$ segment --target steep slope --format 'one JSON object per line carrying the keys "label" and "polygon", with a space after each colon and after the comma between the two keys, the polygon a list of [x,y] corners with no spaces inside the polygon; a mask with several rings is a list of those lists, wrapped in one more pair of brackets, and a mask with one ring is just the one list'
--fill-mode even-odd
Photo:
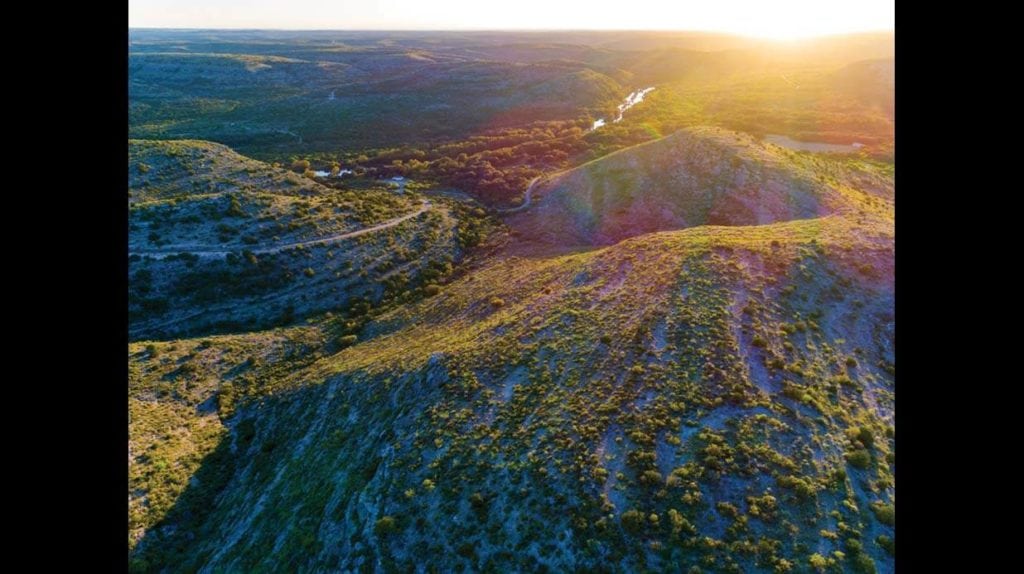
{"label": "steep slope", "polygon": [[644,233],[706,225],[755,225],[850,212],[863,208],[857,193],[852,197],[841,187],[850,186],[884,196],[892,195],[892,183],[868,172],[854,173],[818,158],[803,156],[739,133],[709,127],[686,129],[668,137],[630,148],[545,179],[533,189],[533,201],[536,205],[508,220],[526,241],[565,246],[609,244]]}
{"label": "steep slope", "polygon": [[130,337],[162,339],[227,330],[237,331],[289,323],[319,312],[344,310],[355,305],[375,305],[386,299],[405,297],[421,285],[451,272],[466,247],[476,243],[491,225],[473,202],[453,200],[441,195],[429,196],[408,189],[402,194],[379,182],[334,183],[332,188],[301,176],[243,157],[220,145],[193,141],[158,142],[132,141],[130,147],[129,273]]}
{"label": "steep slope", "polygon": [[[131,346],[132,397],[146,404],[155,385],[187,398],[186,405],[227,400],[231,407],[219,416],[220,438],[208,441],[194,481],[144,535],[133,557],[142,571],[250,571],[280,568],[309,571],[808,571],[829,566],[852,572],[893,571],[895,490],[893,261],[893,183],[863,166],[770,151],[794,165],[756,165],[759,174],[806,169],[809,179],[799,193],[816,201],[809,212],[780,199],[773,223],[710,225],[639,235],[610,246],[548,257],[500,255],[420,302],[379,315],[358,332],[360,343],[339,351],[322,346],[275,374],[232,379],[229,394],[209,380],[243,363],[238,339],[210,337],[198,371],[180,379],[165,378],[179,359],[154,359],[140,343]],[[534,210],[515,215],[519,229],[546,229],[563,221],[542,210],[558,189],[553,187]],[[652,182],[655,159],[637,156],[634,179]],[[574,240],[607,241],[616,235],[574,228]],[[607,165],[590,165],[593,186],[607,185]],[[672,173],[692,173],[693,158],[674,156],[688,167],[663,166]],[[604,202],[597,220],[617,217]],[[750,153],[750,144],[740,144],[732,153]],[[709,164],[709,178],[726,170]]]}

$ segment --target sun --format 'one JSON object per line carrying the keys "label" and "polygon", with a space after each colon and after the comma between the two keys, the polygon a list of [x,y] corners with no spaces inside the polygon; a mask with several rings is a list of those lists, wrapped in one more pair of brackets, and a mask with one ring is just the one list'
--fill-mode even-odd
{"label": "sun", "polygon": [[680,2],[664,6],[657,12],[658,20],[663,26],[670,23],[679,29],[698,30],[712,30],[757,38],[780,41],[794,41],[823,36],[864,31],[890,29],[894,28],[893,0],[862,0],[858,2],[850,2],[811,0],[776,0],[771,2],[748,0],[721,0],[714,4],[702,5]]}
{"label": "sun", "polygon": [[761,18],[736,22],[733,31],[741,35],[756,38],[778,41],[797,41],[805,39],[839,33],[846,31],[842,21],[838,19],[813,19],[790,13],[764,13]]}
{"label": "sun", "polygon": [[794,41],[827,34],[828,32],[810,27],[804,24],[784,18],[779,18],[755,23],[738,31],[743,35],[767,40],[784,41]]}

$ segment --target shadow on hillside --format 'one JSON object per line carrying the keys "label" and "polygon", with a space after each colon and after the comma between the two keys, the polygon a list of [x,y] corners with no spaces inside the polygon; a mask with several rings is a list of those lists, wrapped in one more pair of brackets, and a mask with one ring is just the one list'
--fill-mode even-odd
{"label": "shadow on hillside", "polygon": [[216,504],[216,499],[234,475],[236,464],[230,445],[236,433],[232,432],[223,439],[211,453],[207,455],[185,489],[163,519],[150,527],[130,557],[130,572],[197,571],[209,558],[209,551],[196,554],[195,541],[203,540],[208,528],[206,521]]}
{"label": "shadow on hillside", "polygon": [[[407,413],[399,414],[401,397],[417,397],[419,405],[430,388],[423,373],[404,378],[401,383],[372,393],[360,385],[350,385],[347,375],[282,391],[248,402],[228,420],[229,431],[203,461],[167,514],[147,531],[130,557],[133,572],[196,572],[216,563],[218,570],[225,567],[219,552],[230,551],[231,571],[264,570],[275,559],[292,571],[298,560],[318,555],[310,544],[316,540],[322,519],[346,524],[346,503],[375,477],[381,462],[381,449],[392,441],[397,428],[408,424]],[[291,521],[283,547],[277,543],[283,527],[281,512],[296,513],[302,517]],[[352,523],[345,527],[357,533],[364,525]],[[361,431],[366,428],[384,429],[371,435]],[[290,463],[301,459],[301,466]]]}
{"label": "shadow on hillside", "polygon": [[[316,404],[311,400],[321,387],[317,385],[288,390],[263,399],[256,399],[246,407],[240,409],[224,423],[228,431],[214,449],[206,455],[182,492],[164,517],[148,529],[130,557],[130,571],[135,572],[194,572],[203,568],[211,559],[219,547],[208,543],[220,535],[223,524],[211,518],[213,514],[224,510],[221,496],[238,477],[240,472],[255,465],[264,471],[275,466],[280,456],[288,451],[275,429],[267,429],[263,417],[257,417],[249,410],[256,406],[264,416],[299,403]],[[273,473],[261,472],[256,479],[261,486]],[[210,407],[208,400],[197,408],[201,409]],[[292,425],[291,430],[300,425]]]}

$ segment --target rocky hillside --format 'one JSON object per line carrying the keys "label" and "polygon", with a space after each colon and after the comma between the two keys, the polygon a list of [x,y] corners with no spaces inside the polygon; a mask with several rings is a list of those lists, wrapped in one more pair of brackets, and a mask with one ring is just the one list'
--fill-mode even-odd
{"label": "rocky hillside", "polygon": [[316,313],[377,305],[386,299],[410,300],[417,289],[450,273],[467,247],[477,244],[490,225],[481,209],[470,201],[424,195],[408,184],[403,191],[374,180],[323,185],[310,178],[240,156],[224,146],[198,141],[130,141],[129,212],[130,334],[132,338],[162,339],[221,331],[237,331],[287,324]]}
{"label": "rocky hillside", "polygon": [[[794,154],[725,132],[696,130],[626,151],[556,177],[539,189],[537,205],[513,216],[509,249],[425,294],[426,298],[373,316],[341,348],[335,343],[347,317],[272,332],[131,345],[133,567],[140,571],[481,571],[892,572],[895,547],[895,407],[893,179],[869,164]],[[578,249],[542,255],[555,241]]]}
{"label": "rocky hillside", "polygon": [[164,199],[187,198],[191,196],[242,191],[272,193],[293,196],[323,195],[325,188],[312,180],[290,171],[279,169],[236,153],[228,147],[216,143],[198,140],[129,140],[128,175],[130,205]]}

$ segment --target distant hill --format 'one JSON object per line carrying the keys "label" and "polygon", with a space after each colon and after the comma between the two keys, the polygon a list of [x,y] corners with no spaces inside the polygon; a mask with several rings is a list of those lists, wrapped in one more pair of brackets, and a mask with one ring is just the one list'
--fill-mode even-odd
{"label": "distant hill", "polygon": [[[794,98],[748,84],[750,79],[804,71],[825,72],[860,61],[894,58],[894,34],[859,34],[781,43],[720,34],[688,32],[414,32],[130,30],[129,57],[130,136],[148,139],[200,139],[217,141],[257,157],[278,157],[297,152],[352,152],[412,145],[428,148],[437,143],[465,140],[497,128],[515,128],[542,121],[571,122],[613,107],[630,91],[650,86],[678,83],[687,110],[694,90],[726,86],[742,98],[711,99],[735,122],[727,127],[747,129],[734,121],[775,113]],[[815,124],[828,124],[836,113],[861,112],[828,97],[825,105],[807,106],[801,100],[797,108]]]}
{"label": "distant hill", "polygon": [[[428,49],[354,51],[334,51],[329,44],[314,52],[290,56],[256,53],[132,50],[129,59],[130,135],[137,138],[154,139],[199,138],[218,141],[249,152],[352,150],[461,138],[498,126],[517,125],[531,121],[572,119],[583,109],[613,106],[628,90],[577,61],[562,61],[527,64],[441,53]],[[460,121],[449,121],[456,112]]]}
{"label": "distant hill", "polygon": [[260,192],[294,196],[308,196],[329,193],[329,189],[295,172],[274,168],[269,165],[238,154],[226,146],[212,142],[196,140],[129,140],[129,158],[128,181],[130,192],[130,203],[135,204],[148,201],[233,192]]}
{"label": "distant hill", "polygon": [[540,242],[565,246],[608,244],[645,233],[707,225],[760,225],[797,219],[810,219],[857,208],[858,198],[848,196],[839,187],[852,184],[883,196],[891,196],[894,186],[877,175],[832,167],[819,158],[802,157],[786,149],[758,141],[748,135],[715,128],[691,128],[659,140],[629,148],[543,180],[533,191],[534,207],[510,219],[510,224],[526,242]]}
{"label": "distant hill", "polygon": [[890,58],[859,61],[848,65],[835,73],[835,82],[839,89],[849,91],[870,105],[880,106],[886,111],[890,118],[894,118],[895,108],[895,60]]}

